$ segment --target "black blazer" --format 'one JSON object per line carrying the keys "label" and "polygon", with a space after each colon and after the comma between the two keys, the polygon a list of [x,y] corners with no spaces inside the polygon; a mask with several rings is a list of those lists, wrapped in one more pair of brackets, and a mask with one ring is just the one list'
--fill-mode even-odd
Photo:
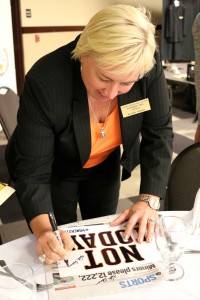
{"label": "black blazer", "polygon": [[[24,87],[20,100],[20,105],[18,113],[18,125],[6,149],[6,157],[8,168],[15,183],[18,196],[22,206],[27,221],[42,213],[46,213],[52,208],[51,189],[51,183],[52,177],[62,180],[83,166],[89,157],[91,147],[89,109],[86,90],[81,78],[79,62],[71,59],[71,52],[76,44],[76,40],[56,50],[37,61],[26,75]],[[164,197],[171,159],[173,134],[172,134],[171,111],[169,104],[167,87],[158,53],[155,53],[156,63],[152,70],[142,79],[138,81],[128,93],[118,97],[119,106],[134,102],[145,98],[149,98],[151,109],[150,111],[123,118],[119,108],[123,146],[124,150],[121,159],[123,170],[122,180],[128,178],[132,170],[139,162],[140,155],[141,173],[141,193],[147,193]],[[141,133],[142,138],[139,149],[139,137]]]}

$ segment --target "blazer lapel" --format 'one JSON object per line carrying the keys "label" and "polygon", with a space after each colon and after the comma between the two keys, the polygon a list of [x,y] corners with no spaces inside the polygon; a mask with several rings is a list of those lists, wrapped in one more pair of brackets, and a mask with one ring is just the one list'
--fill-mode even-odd
{"label": "blazer lapel", "polygon": [[144,96],[140,88],[135,86],[137,85],[136,84],[140,85],[137,82],[130,91],[126,94],[118,96],[119,105],[120,123],[121,127],[122,139],[123,147],[125,152],[129,152],[131,149],[133,145],[133,143],[138,135],[140,131],[142,122],[142,113],[140,113],[127,117],[124,118],[121,111],[120,106],[121,106],[144,99]]}
{"label": "blazer lapel", "polygon": [[80,63],[76,63],[74,81],[73,104],[73,123],[75,135],[79,151],[82,166],[85,164],[89,157],[91,148],[90,122],[88,105],[87,94],[86,89],[83,83],[80,72]]}

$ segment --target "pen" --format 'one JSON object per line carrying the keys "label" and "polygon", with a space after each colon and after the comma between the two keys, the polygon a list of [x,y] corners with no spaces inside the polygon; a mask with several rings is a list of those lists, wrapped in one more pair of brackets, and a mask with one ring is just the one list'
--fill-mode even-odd
{"label": "pen", "polygon": [[[57,226],[56,220],[53,212],[49,212],[48,214],[50,223],[54,234],[56,237],[60,245],[63,247],[63,245],[61,237],[58,229]],[[68,264],[68,260],[64,260],[67,266],[69,266]]]}

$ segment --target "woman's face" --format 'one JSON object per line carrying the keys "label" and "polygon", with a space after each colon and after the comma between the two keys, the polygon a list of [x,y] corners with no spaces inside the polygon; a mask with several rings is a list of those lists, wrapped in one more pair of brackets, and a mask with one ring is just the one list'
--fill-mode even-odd
{"label": "woman's face", "polygon": [[110,100],[115,99],[118,95],[127,93],[138,79],[140,75],[132,72],[125,74],[113,74],[98,67],[96,65],[95,61],[92,56],[82,57],[82,79],[84,83],[87,90],[88,95],[96,100],[103,102],[106,102]]}

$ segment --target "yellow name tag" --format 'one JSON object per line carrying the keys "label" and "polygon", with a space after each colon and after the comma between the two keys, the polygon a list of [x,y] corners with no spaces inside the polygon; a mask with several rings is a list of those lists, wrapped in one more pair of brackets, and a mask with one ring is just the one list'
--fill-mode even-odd
{"label": "yellow name tag", "polygon": [[122,114],[124,118],[127,117],[140,113],[150,110],[152,110],[151,109],[148,97],[144,99],[140,100],[136,102],[133,102],[129,104],[124,105],[120,107],[122,112]]}
{"label": "yellow name tag", "polygon": [[6,184],[2,183],[0,183],[0,192],[4,187],[5,189]]}

